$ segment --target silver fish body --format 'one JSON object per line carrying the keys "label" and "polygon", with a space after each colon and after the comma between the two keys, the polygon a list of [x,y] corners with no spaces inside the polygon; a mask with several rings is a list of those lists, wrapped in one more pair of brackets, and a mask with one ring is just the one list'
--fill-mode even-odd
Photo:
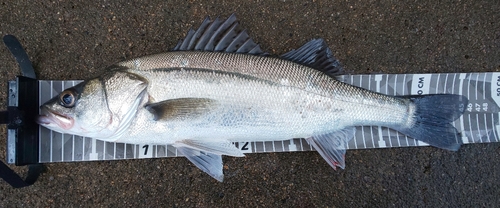
{"label": "silver fish body", "polygon": [[338,70],[338,63],[322,39],[312,40],[300,48],[285,54],[278,58],[264,55],[257,44],[252,41],[245,32],[235,32],[236,20],[234,15],[225,20],[204,21],[197,31],[191,30],[184,41],[179,42],[172,52],[148,56],[118,63],[110,67],[99,77],[87,80],[72,88],[68,89],[41,106],[41,114],[37,120],[39,124],[55,131],[100,139],[106,141],[139,144],[171,144],[198,167],[219,181],[223,180],[221,155],[244,156],[232,143],[242,141],[276,141],[297,138],[305,138],[333,168],[338,167],[345,168],[344,156],[348,142],[354,135],[355,126],[373,125],[390,127],[414,138],[440,148],[456,151],[460,146],[460,134],[450,123],[462,115],[467,98],[457,95],[433,95],[394,97],[373,92],[337,81],[333,76]]}
{"label": "silver fish body", "polygon": [[[348,126],[371,125],[393,126],[398,125],[412,126],[412,119],[408,116],[414,106],[409,102],[404,100],[375,93],[340,82],[317,70],[285,60],[254,55],[204,52],[171,52],[118,63],[118,68],[148,80],[147,93],[143,95],[142,106],[158,101],[188,98],[206,98],[214,101],[201,115],[193,117],[155,120],[150,112],[144,108],[138,108],[137,116],[128,132],[117,139],[99,138],[104,140],[135,143],[170,144],[186,138],[213,139],[220,139],[232,141],[270,141],[309,137],[343,129]],[[130,102],[124,98],[121,102]]]}

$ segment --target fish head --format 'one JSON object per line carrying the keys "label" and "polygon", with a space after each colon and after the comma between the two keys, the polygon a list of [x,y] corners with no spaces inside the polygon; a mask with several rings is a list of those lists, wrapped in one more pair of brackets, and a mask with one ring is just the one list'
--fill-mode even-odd
{"label": "fish head", "polygon": [[115,140],[125,133],[127,128],[132,121],[143,98],[146,91],[147,83],[145,80],[134,74],[123,72],[114,72],[105,74],[97,78],[88,80],[65,90],[41,106],[41,112],[37,119],[37,123],[47,128],[57,132],[95,138],[107,141],[111,141]]}
{"label": "fish head", "polygon": [[65,90],[45,103],[40,108],[40,114],[36,122],[41,125],[57,132],[91,137],[95,136],[95,133],[104,131],[111,121],[112,117],[111,113],[107,106],[104,88],[98,79],[93,79],[81,83],[71,88]]}

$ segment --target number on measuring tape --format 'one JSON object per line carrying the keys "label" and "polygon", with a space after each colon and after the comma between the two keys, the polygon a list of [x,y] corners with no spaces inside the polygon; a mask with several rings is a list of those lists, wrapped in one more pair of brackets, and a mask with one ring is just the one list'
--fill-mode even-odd
{"label": "number on measuring tape", "polygon": [[141,145],[139,145],[139,151],[138,149],[139,157],[140,158],[152,158],[153,156],[153,145],[145,144]]}
{"label": "number on measuring tape", "polygon": [[239,141],[238,146],[242,153],[252,153],[252,144],[249,142],[240,142]]}

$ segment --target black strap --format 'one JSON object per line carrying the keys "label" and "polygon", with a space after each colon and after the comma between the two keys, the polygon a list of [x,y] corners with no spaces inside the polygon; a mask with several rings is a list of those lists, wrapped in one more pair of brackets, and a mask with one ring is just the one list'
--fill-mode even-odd
{"label": "black strap", "polygon": [[9,112],[7,111],[0,111],[0,124],[9,124]]}
{"label": "black strap", "polygon": [[36,76],[32,65],[27,54],[20,43],[15,36],[11,35],[5,35],[3,38],[4,43],[16,59],[17,63],[18,63],[21,70],[23,76],[31,78],[36,79]]}
{"label": "black strap", "polygon": [[[2,161],[0,161],[0,177],[12,186],[16,188],[20,188],[33,185],[40,175],[45,169],[44,164],[34,164],[28,165],[28,172],[26,178],[24,181],[21,177]],[[21,70],[23,76],[31,78],[36,80],[36,76],[32,65],[27,54],[20,43],[15,36],[11,35],[6,35],[3,37],[3,41],[18,63]],[[9,107],[9,111],[0,111],[0,124],[9,124],[9,128],[18,128],[20,124],[13,120],[19,112],[17,111],[17,107]]]}
{"label": "black strap", "polygon": [[45,168],[42,164],[38,164],[28,165],[29,168],[26,179],[24,180],[16,173],[2,161],[0,161],[0,177],[8,183],[15,188],[20,188],[28,186],[34,184],[42,172],[44,172]]}

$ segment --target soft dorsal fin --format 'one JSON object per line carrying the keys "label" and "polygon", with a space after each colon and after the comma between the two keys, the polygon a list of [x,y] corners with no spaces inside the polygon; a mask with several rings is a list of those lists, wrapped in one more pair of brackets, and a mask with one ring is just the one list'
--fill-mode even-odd
{"label": "soft dorsal fin", "polygon": [[323,39],[313,39],[299,48],[286,53],[281,56],[281,58],[301,64],[308,66],[321,71],[333,77],[343,74],[343,69],[339,61],[334,57],[332,52],[327,45]]}
{"label": "soft dorsal fin", "polygon": [[179,41],[177,45],[174,47],[173,51],[190,51],[194,50],[203,51],[236,53],[245,53],[259,55],[266,54],[259,48],[261,47],[251,39],[245,30],[238,29],[239,24],[237,21],[235,14],[233,14],[225,20],[223,19],[217,18],[212,22],[208,16],[205,19],[197,30],[190,29],[184,39]]}

